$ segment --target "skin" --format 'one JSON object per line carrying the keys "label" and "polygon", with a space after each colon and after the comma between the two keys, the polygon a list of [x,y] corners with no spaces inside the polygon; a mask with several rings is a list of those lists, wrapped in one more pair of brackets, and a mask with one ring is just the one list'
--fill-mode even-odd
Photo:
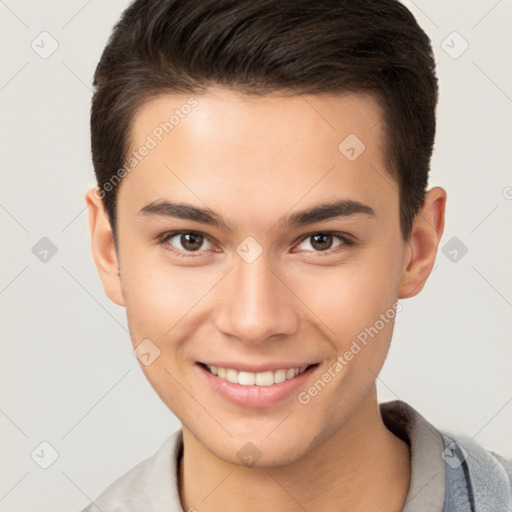
{"label": "skin", "polygon": [[[415,219],[411,239],[405,243],[400,232],[398,186],[387,169],[383,154],[384,135],[381,108],[369,95],[249,96],[222,89],[212,89],[196,98],[199,104],[121,181],[118,192],[118,220],[119,252],[115,250],[111,228],[101,201],[92,189],[86,194],[93,255],[106,293],[113,302],[125,307],[133,346],[148,338],[162,351],[150,366],[140,366],[157,393],[183,424],[184,455],[180,465],[180,495],[184,511],[192,507],[200,511],[231,510],[332,511],[392,511],[402,510],[410,483],[410,455],[408,445],[386,429],[380,416],[375,381],[388,353],[394,321],[390,321],[306,406],[298,402],[296,393],[272,406],[253,408],[232,403],[204,383],[196,363],[214,361],[320,363],[299,391],[307,390],[350,346],[360,332],[372,325],[399,300],[419,294],[432,270],[444,223],[446,192],[438,187],[429,190],[423,207]],[[333,199],[350,199],[370,206],[376,215],[357,214],[314,222],[306,226],[288,228],[277,222],[284,216]],[[164,95],[147,102],[132,120],[133,149],[141,146],[152,131],[191,95]],[[223,218],[233,231],[196,221],[138,213],[146,204],[165,199],[211,209]],[[161,235],[174,231],[199,232],[207,237],[198,250],[188,252],[178,237],[159,243]],[[335,237],[322,254],[310,235],[334,231],[350,235],[358,243],[351,247]],[[350,133],[365,143],[365,151],[352,163],[337,148]],[[254,262],[248,263],[235,252],[240,243],[250,235],[264,250]],[[249,441],[263,454],[253,467],[244,466],[236,454]]]}

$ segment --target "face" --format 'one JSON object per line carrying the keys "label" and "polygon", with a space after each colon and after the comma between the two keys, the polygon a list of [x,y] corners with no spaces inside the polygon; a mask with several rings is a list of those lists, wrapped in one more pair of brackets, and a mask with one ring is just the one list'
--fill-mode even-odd
{"label": "face", "polygon": [[[144,105],[133,119],[132,150],[154,145],[120,183],[118,193],[119,274],[104,285],[110,297],[126,309],[132,344],[145,354],[141,368],[161,399],[204,446],[224,460],[240,464],[240,449],[250,441],[263,454],[262,463],[269,465],[296,460],[340,429],[352,415],[373,386],[388,352],[401,284],[410,254],[400,232],[398,186],[387,169],[383,154],[384,135],[381,108],[370,96],[352,94],[281,97],[274,95],[254,97],[217,89],[195,98],[194,107],[183,109],[190,95],[161,96]],[[167,134],[161,126],[177,108],[182,114]]]}

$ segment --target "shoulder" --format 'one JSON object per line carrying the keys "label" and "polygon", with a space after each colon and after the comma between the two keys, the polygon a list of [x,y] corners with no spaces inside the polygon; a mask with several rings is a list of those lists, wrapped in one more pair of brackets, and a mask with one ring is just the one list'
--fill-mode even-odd
{"label": "shoulder", "polygon": [[170,512],[182,512],[179,497],[177,478],[177,459],[182,446],[182,431],[178,430],[167,438],[155,454],[143,460],[112,483],[92,502],[80,512],[95,512],[99,509],[103,512],[127,512],[143,510],[149,512],[166,510]]}
{"label": "shoulder", "polygon": [[[462,496],[475,506],[475,510],[508,510],[512,505],[512,460],[484,447],[474,439],[464,434],[442,431],[442,435],[445,447],[442,456],[446,464],[447,499],[452,499],[455,506]],[[466,492],[462,493],[463,488]]]}
{"label": "shoulder", "polygon": [[431,510],[458,511],[458,512],[512,510],[512,460],[484,447],[474,439],[464,434],[437,428],[429,422],[412,406],[400,400],[380,404],[383,421],[395,435],[410,443],[412,468],[409,512],[421,508],[428,502]]}

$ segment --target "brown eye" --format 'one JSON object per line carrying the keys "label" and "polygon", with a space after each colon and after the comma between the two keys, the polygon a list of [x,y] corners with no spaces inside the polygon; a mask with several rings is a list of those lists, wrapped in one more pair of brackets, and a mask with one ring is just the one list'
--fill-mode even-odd
{"label": "brown eye", "polygon": [[204,239],[203,235],[195,233],[185,233],[180,235],[180,242],[182,247],[189,251],[195,251],[200,249]]}
{"label": "brown eye", "polygon": [[341,250],[347,246],[351,246],[355,243],[347,236],[343,236],[342,234],[326,232],[326,233],[319,232],[304,237],[298,246],[299,249],[308,252],[317,252],[315,253],[327,252]]}
{"label": "brown eye", "polygon": [[333,240],[333,236],[330,234],[325,234],[319,233],[321,234],[316,234],[311,236],[311,245],[315,250],[319,251],[323,251],[331,248]]}
{"label": "brown eye", "polygon": [[166,245],[176,253],[183,255],[190,253],[203,253],[212,248],[212,242],[203,234],[195,232],[184,232],[176,232],[167,234],[161,237],[160,243]]}

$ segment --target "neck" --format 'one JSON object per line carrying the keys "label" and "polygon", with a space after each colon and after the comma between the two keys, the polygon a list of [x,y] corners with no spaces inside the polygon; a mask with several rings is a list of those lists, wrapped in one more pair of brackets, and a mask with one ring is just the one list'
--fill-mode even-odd
{"label": "neck", "polygon": [[248,467],[232,464],[215,456],[198,441],[189,430],[183,427],[184,452],[180,465],[180,496],[184,510],[197,510],[203,512],[222,510],[228,512],[243,510],[248,512],[266,510],[294,511],[301,509],[325,512],[335,510],[343,512],[395,511],[403,509],[410,482],[410,455],[408,445],[390,432],[383,424],[374,386],[348,421],[324,442],[293,463],[272,467]]}

